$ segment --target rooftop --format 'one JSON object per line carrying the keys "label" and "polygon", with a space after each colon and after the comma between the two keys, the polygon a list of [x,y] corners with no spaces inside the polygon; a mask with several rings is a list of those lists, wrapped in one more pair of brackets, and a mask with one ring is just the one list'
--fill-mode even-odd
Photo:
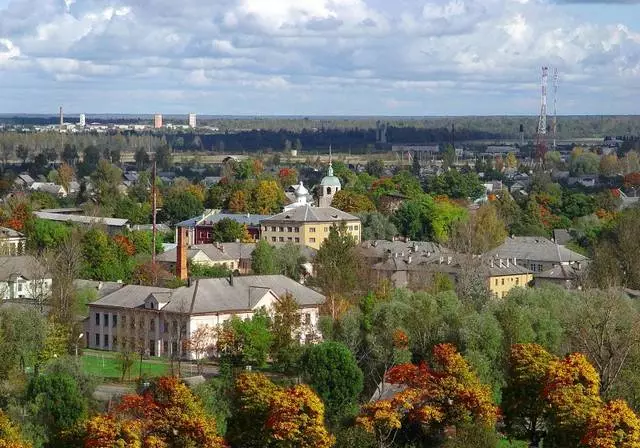
{"label": "rooftop", "polygon": [[355,216],[332,207],[314,207],[308,204],[306,205],[287,210],[274,216],[263,219],[262,222],[280,222],[284,221],[299,222],[329,222],[352,221],[359,221],[359,218]]}
{"label": "rooftop", "polygon": [[100,217],[63,214],[46,212],[34,212],[35,216],[41,219],[64,222],[70,222],[82,224],[104,224],[108,226],[123,227],[128,223],[128,219]]}
{"label": "rooftop", "polygon": [[176,289],[131,285],[126,286],[98,300],[90,305],[100,306],[133,308],[142,307],[148,297],[153,296],[161,303],[167,303],[161,310],[171,312],[197,314],[250,310],[266,292],[271,291],[279,298],[288,293],[293,296],[300,306],[313,306],[323,304],[326,298],[321,294],[283,275],[264,275],[260,276],[233,277],[233,285],[228,278],[200,279],[195,281],[189,286]]}
{"label": "rooftop", "polygon": [[558,263],[563,262],[576,262],[588,260],[587,258],[563,246],[559,245],[544,237],[529,237],[518,236],[514,237],[510,237],[500,246],[490,251],[485,254],[498,258],[506,258]]}
{"label": "rooftop", "polygon": [[227,218],[239,223],[251,226],[259,226],[260,222],[263,220],[271,217],[271,215],[247,214],[224,213],[219,210],[208,210],[203,214],[178,223],[177,226],[182,227],[194,227],[197,225],[211,225],[215,224],[223,219]]}
{"label": "rooftop", "polygon": [[0,257],[0,281],[6,281],[14,279],[18,276],[20,276],[28,280],[50,278],[47,268],[34,257],[29,255],[24,255],[22,256],[4,256]]}

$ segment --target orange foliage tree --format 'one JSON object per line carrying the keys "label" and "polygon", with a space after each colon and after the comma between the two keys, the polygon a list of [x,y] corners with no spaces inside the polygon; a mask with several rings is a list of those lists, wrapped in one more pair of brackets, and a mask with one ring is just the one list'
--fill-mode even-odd
{"label": "orange foliage tree", "polygon": [[624,400],[613,400],[603,407],[588,420],[586,432],[581,442],[585,447],[592,448],[635,448],[640,446],[640,420],[634,412],[632,411]]}
{"label": "orange foliage tree", "polygon": [[380,400],[363,406],[357,422],[363,428],[376,436],[379,446],[388,446],[394,438],[396,432],[406,424],[417,424],[431,437],[439,438],[443,436],[446,429],[470,422],[491,427],[495,425],[497,418],[497,409],[491,401],[491,390],[487,385],[483,385],[464,359],[451,344],[440,344],[433,348],[434,366],[405,364],[391,368],[385,377],[387,382],[400,386],[402,390],[389,399]]}
{"label": "orange foliage tree", "polygon": [[262,374],[248,373],[239,376],[235,382],[233,410],[227,435],[232,446],[241,446],[246,448],[275,446],[305,448],[328,448],[334,445],[335,439],[328,432],[324,424],[324,405],[318,396],[306,385],[298,385],[288,388],[279,387]]}
{"label": "orange foliage tree", "polygon": [[231,196],[229,200],[229,210],[235,213],[245,213],[249,211],[249,196],[247,192],[243,190],[239,190],[234,192]]}
{"label": "orange foliage tree", "polygon": [[85,423],[84,448],[90,448],[124,446],[161,447],[190,447],[221,448],[226,446],[222,438],[216,434],[216,424],[214,419],[206,415],[200,403],[187,387],[175,377],[162,377],[141,395],[128,395],[123,397],[120,405],[110,414],[96,416]]}
{"label": "orange foliage tree", "polygon": [[134,243],[127,237],[123,235],[116,235],[113,239],[115,243],[126,255],[131,256],[135,255],[136,249]]}
{"label": "orange foliage tree", "polygon": [[293,168],[286,167],[280,169],[278,174],[278,178],[281,185],[285,188],[295,184],[298,182],[298,175],[297,171]]}
{"label": "orange foliage tree", "polygon": [[506,384],[503,390],[502,410],[507,433],[516,438],[526,438],[531,442],[531,446],[537,446],[543,434],[545,413],[547,406],[543,394],[547,372],[552,361],[557,361],[556,357],[550,354],[543,348],[536,344],[515,344],[511,346],[508,362]]}
{"label": "orange foliage tree", "polygon": [[31,445],[24,441],[21,436],[19,430],[0,409],[0,448],[29,448]]}
{"label": "orange foliage tree", "polygon": [[585,432],[587,423],[598,411],[602,404],[599,392],[599,377],[596,371],[583,354],[575,353],[550,363],[547,373],[543,392],[543,396],[549,407],[547,412],[545,445],[568,447],[579,446],[580,441]]}

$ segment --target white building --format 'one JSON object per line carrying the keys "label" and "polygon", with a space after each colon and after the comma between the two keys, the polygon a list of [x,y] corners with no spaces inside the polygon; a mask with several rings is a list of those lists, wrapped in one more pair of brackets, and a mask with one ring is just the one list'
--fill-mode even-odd
{"label": "white building", "polygon": [[85,339],[89,348],[114,351],[125,345],[132,350],[146,353],[150,356],[164,356],[193,358],[193,353],[183,351],[184,342],[190,338],[198,328],[206,325],[215,328],[235,316],[241,319],[251,318],[256,311],[263,308],[271,314],[274,304],[287,294],[291,294],[299,306],[301,343],[315,341],[319,336],[318,328],[319,308],[325,301],[325,296],[282,275],[257,276],[203,279],[193,281],[189,286],[173,289],[132,285],[128,285],[89,304],[89,317],[85,327]]}
{"label": "white building", "polygon": [[86,125],[86,117],[84,113],[81,113],[79,116],[79,121],[78,125],[81,127],[85,127]]}
{"label": "white building", "polygon": [[47,268],[40,263],[32,256],[10,256],[6,257],[0,257],[0,297],[2,300],[21,299],[31,299],[40,301],[44,301],[49,295],[51,290],[52,278]]}
{"label": "white building", "polygon": [[0,227],[0,254],[5,255],[20,255],[24,253],[26,245],[26,237],[21,233],[13,229],[4,227]]}
{"label": "white building", "polygon": [[197,117],[195,113],[189,113],[188,118],[188,126],[191,128],[196,128],[197,121]]}

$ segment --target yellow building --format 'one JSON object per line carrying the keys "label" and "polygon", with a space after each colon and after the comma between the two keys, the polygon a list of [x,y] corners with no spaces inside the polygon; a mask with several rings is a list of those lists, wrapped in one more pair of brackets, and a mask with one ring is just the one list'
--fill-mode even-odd
{"label": "yellow building", "polygon": [[489,261],[488,276],[488,287],[493,296],[497,298],[504,298],[512,288],[519,287],[527,287],[529,283],[533,280],[533,273],[528,269],[522,266],[516,265],[516,259],[491,258]]}
{"label": "yellow building", "polygon": [[332,207],[314,207],[309,204],[294,207],[274,216],[261,221],[261,239],[273,244],[290,242],[295,244],[308,246],[318,250],[323,241],[329,236],[330,228],[334,225],[338,226],[345,223],[349,234],[353,236],[358,244],[361,239],[361,223],[359,218]]}

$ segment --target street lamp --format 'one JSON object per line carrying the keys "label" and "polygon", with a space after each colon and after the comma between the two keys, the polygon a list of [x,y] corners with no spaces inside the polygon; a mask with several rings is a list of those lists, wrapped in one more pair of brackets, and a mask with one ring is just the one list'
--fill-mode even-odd
{"label": "street lamp", "polygon": [[76,341],[75,346],[75,357],[78,358],[78,346],[81,339],[83,338],[84,334],[85,333],[80,333]]}

